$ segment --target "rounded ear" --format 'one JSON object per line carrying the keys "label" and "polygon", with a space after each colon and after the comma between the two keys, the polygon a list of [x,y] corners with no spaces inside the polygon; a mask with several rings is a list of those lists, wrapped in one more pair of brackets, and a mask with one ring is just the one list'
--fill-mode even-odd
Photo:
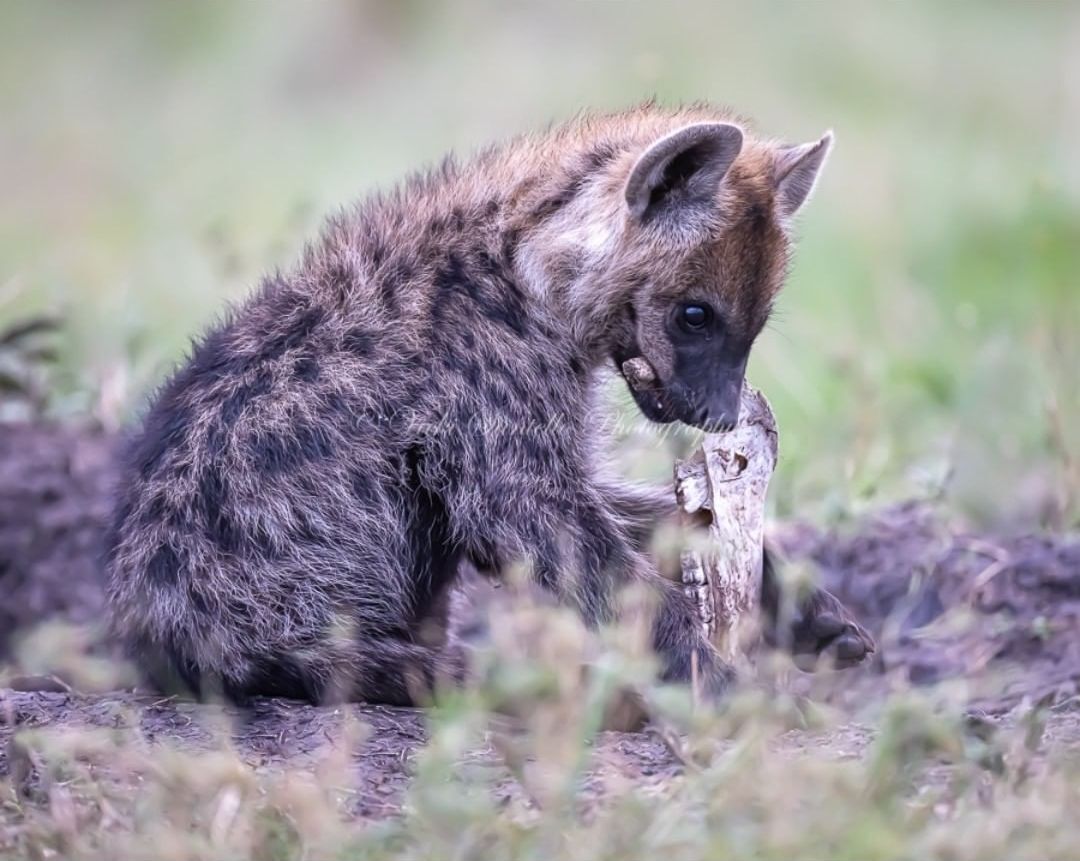
{"label": "rounded ear", "polygon": [[716,122],[692,124],[663,137],[648,148],[636,163],[625,186],[625,199],[633,218],[644,222],[662,214],[677,217],[685,207],[692,213],[700,211],[705,206],[716,207],[720,183],[742,148],[743,133],[737,125]]}
{"label": "rounded ear", "polygon": [[792,217],[809,197],[814,187],[832,144],[833,138],[832,132],[828,131],[817,141],[795,146],[786,147],[778,151],[775,161],[774,180],[777,201],[781,214],[785,217]]}

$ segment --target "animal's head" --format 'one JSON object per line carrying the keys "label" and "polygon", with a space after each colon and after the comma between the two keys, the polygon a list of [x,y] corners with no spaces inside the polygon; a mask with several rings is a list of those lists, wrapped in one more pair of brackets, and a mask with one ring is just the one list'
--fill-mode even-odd
{"label": "animal's head", "polygon": [[767,320],[774,299],[784,280],[790,255],[790,223],[811,192],[832,142],[830,133],[813,143],[787,147],[749,139],[738,126],[723,121],[690,124],[650,143],[636,159],[621,189],[624,220],[616,272],[608,273],[623,286],[625,301],[611,332],[610,355],[620,369],[627,359],[643,357],[656,373],[649,386],[630,386],[640,408],[649,419],[660,422],[679,421],[711,431],[733,427],[738,418],[741,389],[750,348]]}

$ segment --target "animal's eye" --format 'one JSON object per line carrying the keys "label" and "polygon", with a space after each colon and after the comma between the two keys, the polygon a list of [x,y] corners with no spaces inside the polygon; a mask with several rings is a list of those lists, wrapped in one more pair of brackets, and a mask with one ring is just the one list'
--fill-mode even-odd
{"label": "animal's eye", "polygon": [[683,322],[687,328],[696,330],[704,328],[711,316],[709,308],[705,306],[696,304],[687,304],[682,307],[681,316]]}

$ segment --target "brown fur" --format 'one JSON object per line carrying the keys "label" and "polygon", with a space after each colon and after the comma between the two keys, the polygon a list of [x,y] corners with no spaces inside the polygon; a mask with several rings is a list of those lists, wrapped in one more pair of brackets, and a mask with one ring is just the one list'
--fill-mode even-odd
{"label": "brown fur", "polygon": [[518,559],[530,563],[536,581],[578,608],[593,625],[612,617],[614,590],[631,581],[647,581],[661,597],[655,639],[668,678],[686,679],[695,652],[707,684],[720,691],[730,675],[700,639],[686,598],[660,578],[643,552],[648,509],[658,498],[600,476],[592,434],[595,393],[605,366],[629,353],[644,355],[674,388],[679,359],[665,331],[670,307],[688,297],[714,303],[728,330],[719,339],[744,356],[766,319],[787,264],[789,245],[784,214],[777,211],[777,145],[749,137],[705,207],[679,215],[680,175],[656,192],[673,213],[649,222],[629,218],[622,192],[637,161],[655,141],[691,123],[731,122],[728,113],[705,106],[669,110],[649,104],[622,114],[581,117],[544,134],[518,138],[461,164],[453,159],[333,218],[293,271],[267,278],[260,290],[194,345],[190,358],[159,390],[130,449],[106,559],[113,628],[155,677],[238,698],[256,694],[411,702],[440,675],[460,676],[461,656],[424,638],[422,621],[440,609],[464,559],[494,571]]}

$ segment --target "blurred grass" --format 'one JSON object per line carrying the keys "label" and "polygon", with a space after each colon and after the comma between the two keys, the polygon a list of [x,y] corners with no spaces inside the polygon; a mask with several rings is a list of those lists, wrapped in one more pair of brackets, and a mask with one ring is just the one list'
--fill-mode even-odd
{"label": "blurred grass", "polygon": [[[945,696],[907,691],[867,705],[862,725],[840,725],[837,716],[772,688],[744,689],[721,712],[691,707],[688,690],[650,686],[632,631],[612,631],[599,657],[573,614],[521,605],[501,614],[482,678],[429,711],[430,739],[406,759],[412,778],[397,818],[377,822],[352,820],[372,786],[356,784],[368,734],[349,708],[327,709],[336,728],[315,748],[285,760],[266,745],[264,724],[257,747],[245,746],[244,718],[211,705],[184,707],[182,725],[201,729],[184,746],[160,725],[168,701],[93,700],[54,698],[54,715],[108,715],[107,727],[40,726],[41,715],[16,731],[7,747],[8,773],[0,776],[0,857],[132,861],[215,859],[579,859],[623,861],[642,859],[937,859],[948,861],[1075,859],[1079,834],[1074,812],[1080,800],[1080,761],[1060,743],[1078,740],[1076,717],[1026,703],[1003,722],[969,718]],[[622,684],[640,691],[663,717],[660,731],[682,768],[669,770],[655,754],[636,761],[628,749],[650,740],[624,736],[600,754],[599,717]],[[509,697],[518,706],[515,719],[492,712]],[[370,761],[361,772],[379,788]]]}
{"label": "blurred grass", "polygon": [[[618,107],[654,94],[666,100],[710,99],[735,105],[768,133],[801,141],[833,126],[838,147],[802,224],[803,241],[777,318],[756,349],[750,376],[772,399],[782,426],[782,459],[772,498],[776,512],[837,521],[888,499],[943,493],[950,506],[983,520],[1066,527],[1080,519],[1080,134],[1080,6],[1068,3],[809,3],[609,2],[524,4],[399,2],[92,4],[0,0],[0,324],[33,313],[62,313],[68,321],[52,408],[58,416],[93,411],[108,422],[126,418],[185,347],[187,338],[271,267],[290,263],[328,211],[452,149],[461,150],[589,108]],[[665,475],[669,460],[655,444],[647,471]]]}

